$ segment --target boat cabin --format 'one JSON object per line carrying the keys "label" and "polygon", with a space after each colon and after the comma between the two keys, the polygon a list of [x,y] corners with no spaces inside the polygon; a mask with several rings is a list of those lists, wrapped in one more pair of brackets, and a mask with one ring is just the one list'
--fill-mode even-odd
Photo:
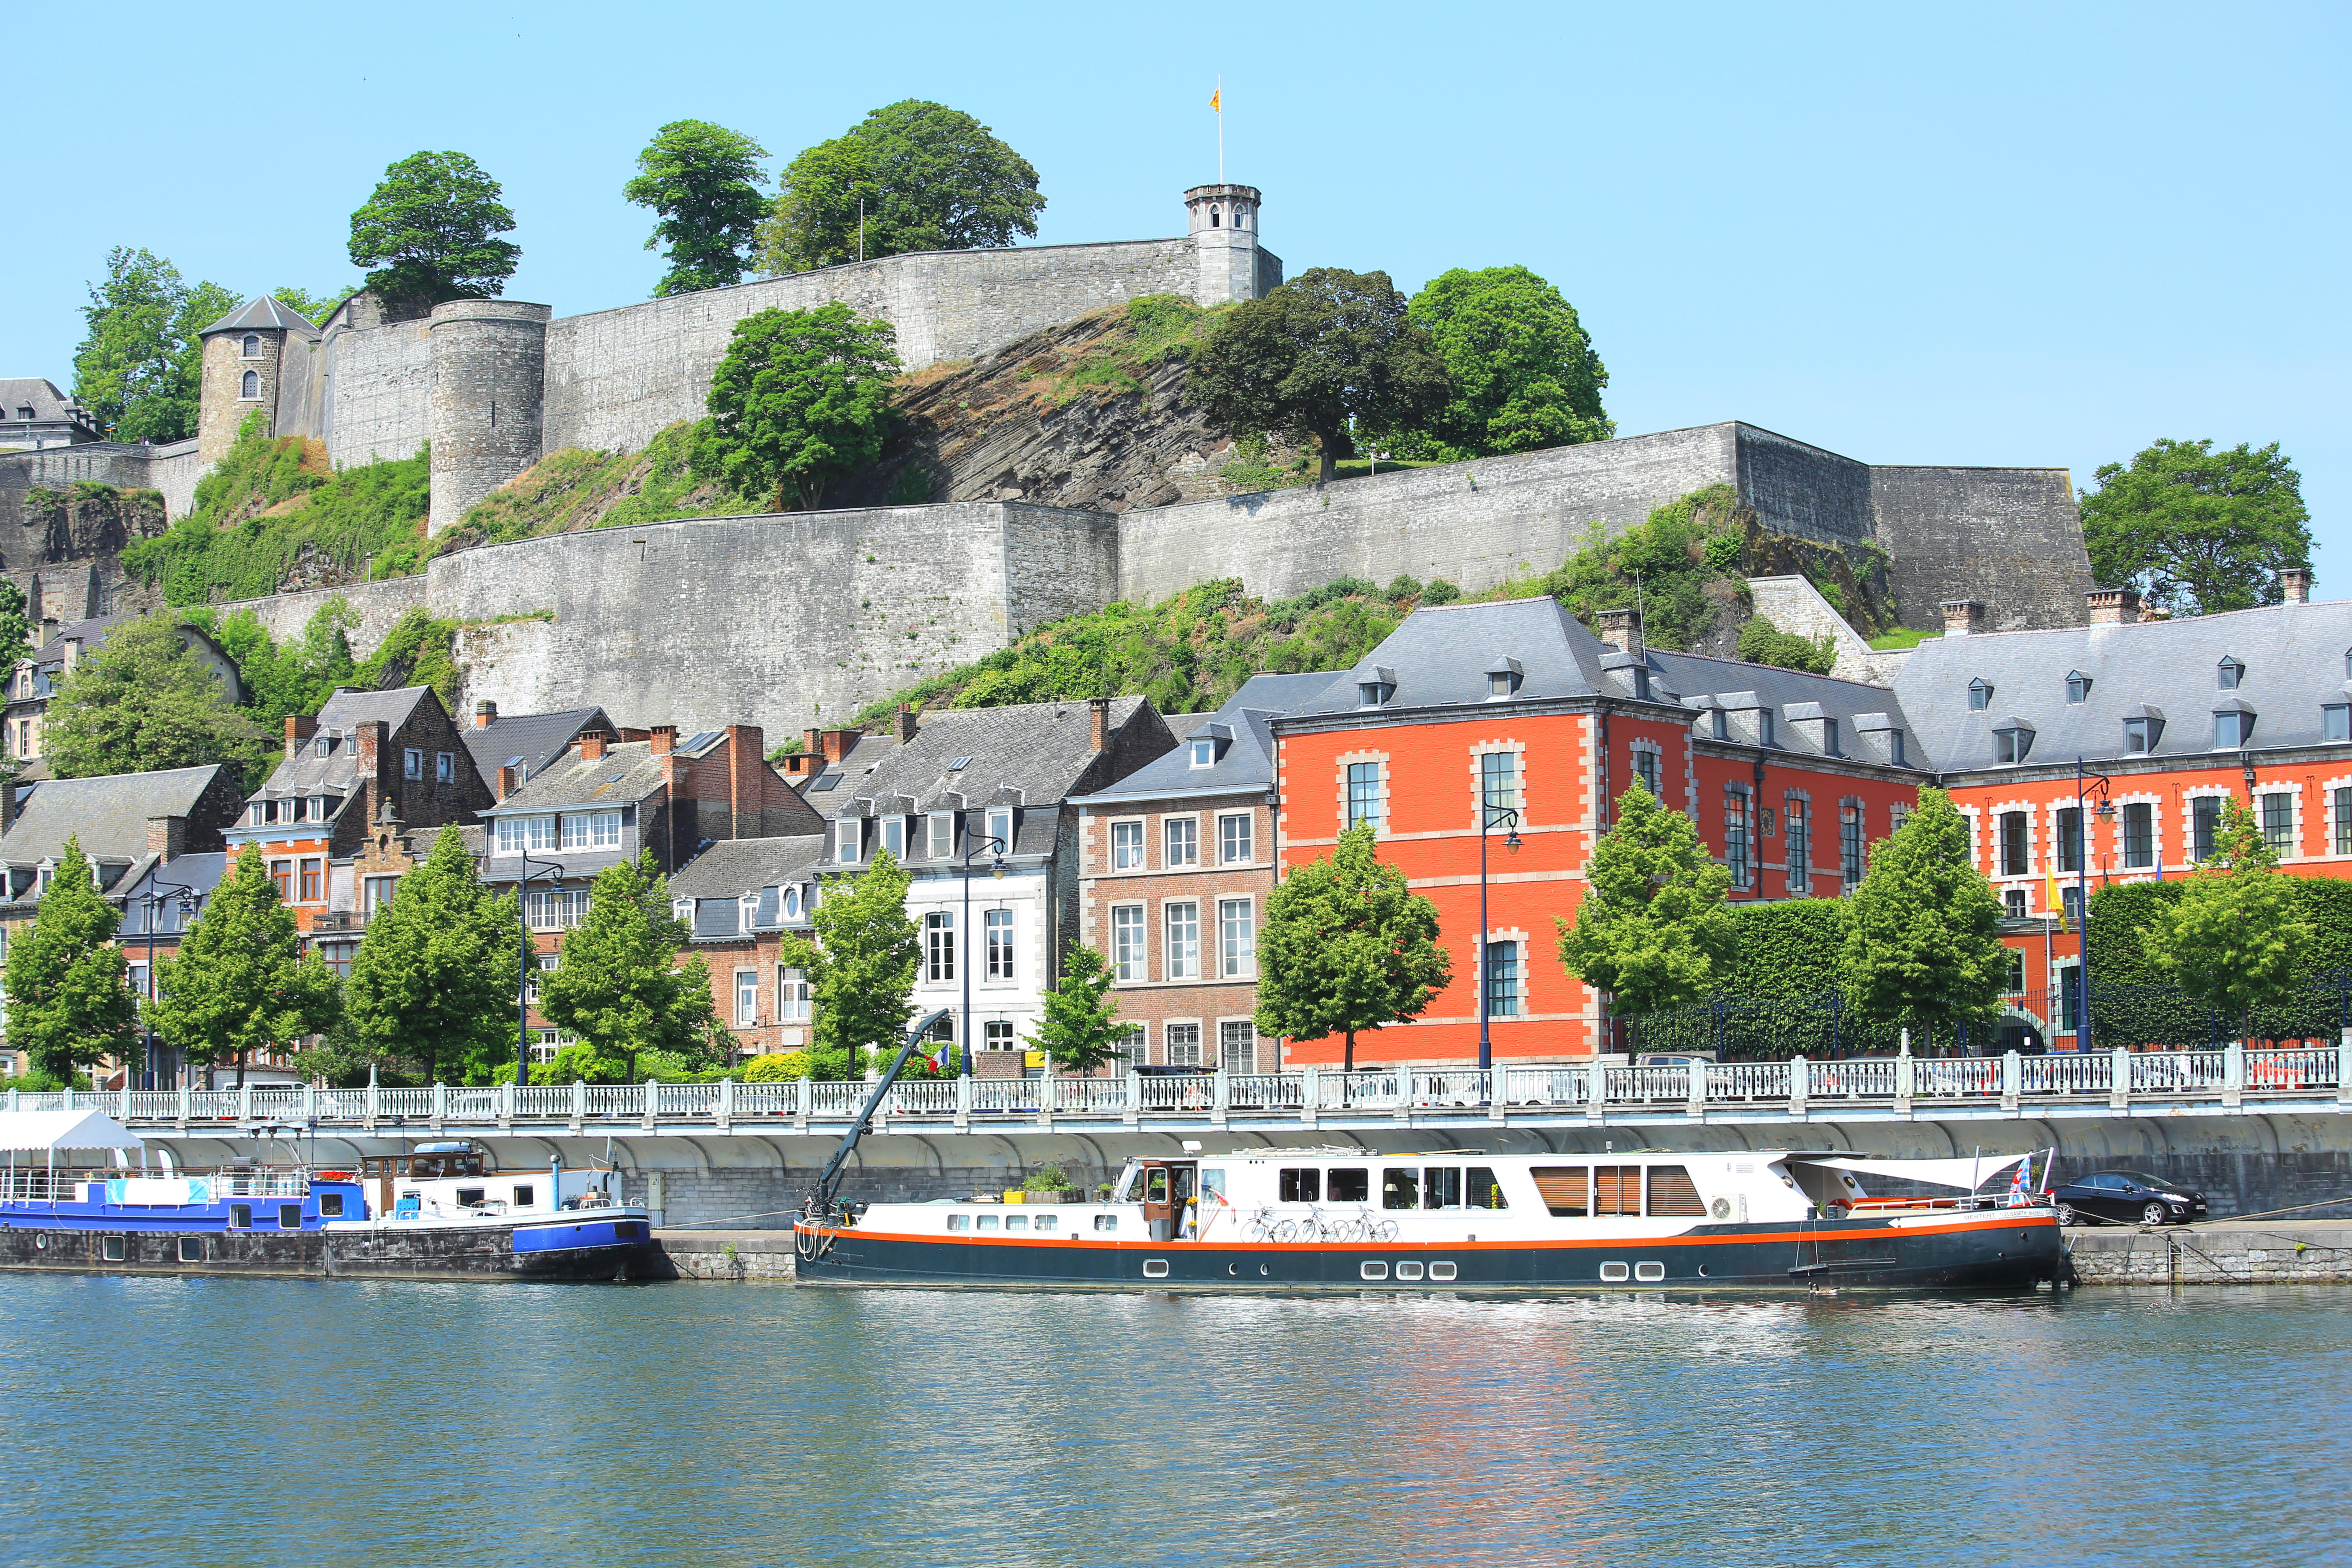
{"label": "boat cabin", "polygon": [[566,1171],[558,1160],[543,1169],[501,1171],[480,1144],[465,1142],[425,1143],[400,1154],[363,1157],[361,1171],[377,1218],[463,1217],[489,1218],[521,1213],[609,1207],[617,1204],[617,1172],[591,1170]]}

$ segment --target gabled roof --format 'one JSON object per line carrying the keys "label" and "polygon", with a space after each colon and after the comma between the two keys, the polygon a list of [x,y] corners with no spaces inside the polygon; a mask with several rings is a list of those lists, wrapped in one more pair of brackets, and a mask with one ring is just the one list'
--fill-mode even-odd
{"label": "gabled roof", "polygon": [[226,769],[222,763],[176,770],[43,782],[34,788],[16,822],[0,841],[0,860],[14,866],[30,866],[62,854],[68,838],[78,838],[83,853],[91,858],[126,863],[148,855],[148,818],[171,816],[193,817],[204,794]]}
{"label": "gabled roof", "polygon": [[[929,811],[942,794],[961,795],[965,810],[1008,803],[1032,808],[1061,803],[1094,761],[1089,702],[1077,700],[926,712],[912,740],[898,745],[887,736],[866,739],[841,766],[842,782],[831,791],[809,793],[805,798],[828,818],[871,814],[857,803],[901,799],[913,802],[908,811]],[[1146,706],[1146,699],[1129,695],[1109,700],[1109,728],[1116,734]]]}
{"label": "gabled roof", "polygon": [[[1839,720],[1843,732],[1840,751],[1848,760],[1868,762],[1874,759],[1856,755],[1849,743],[1855,731],[1905,731],[1909,742],[1918,740],[1895,693],[1885,687],[1760,664],[1651,648],[1645,658],[1653,674],[1653,691],[1663,697],[1669,693],[1695,710],[1718,706],[1734,710],[1771,707],[1788,722],[1775,728],[1775,748],[1800,754],[1822,754],[1822,738],[1794,721],[1827,718]],[[1906,763],[1915,770],[1928,766],[1919,747],[1906,743]]]}
{"label": "gabled roof", "polygon": [[673,898],[729,899],[805,879],[824,850],[825,835],[815,833],[797,836],[719,841],[712,844],[691,862],[668,879]]}
{"label": "gabled roof", "polygon": [[512,759],[520,758],[524,781],[536,776],[585,729],[617,730],[599,706],[541,714],[499,715],[488,725],[468,725],[460,732],[479,777],[495,790],[499,770]]}
{"label": "gabled roof", "polygon": [[[1137,770],[1110,788],[1076,798],[1079,805],[1152,797],[1171,797],[1195,793],[1230,794],[1271,787],[1274,776],[1274,743],[1269,721],[1288,711],[1293,703],[1313,697],[1333,684],[1335,671],[1297,674],[1262,674],[1250,679],[1215,713],[1185,717],[1198,720],[1179,735],[1179,745],[1171,752]],[[1190,739],[1213,723],[1222,727],[1217,761],[1204,769],[1192,766]]]}
{"label": "gabled roof", "polygon": [[[282,758],[257,795],[264,798],[327,794],[349,796],[357,782],[356,748],[352,737],[362,721],[382,721],[394,735],[432,691],[426,685],[383,691],[364,691],[343,688],[329,698],[317,717],[315,737],[297,745],[294,755]],[[328,739],[328,754],[320,757],[313,742],[320,736]]]}
{"label": "gabled roof", "polygon": [[225,332],[255,330],[289,330],[317,335],[320,328],[271,296],[258,295],[249,300],[236,310],[204,329],[198,336],[205,337]]}
{"label": "gabled roof", "polygon": [[620,806],[640,803],[654,795],[664,783],[662,762],[652,754],[650,741],[610,743],[602,758],[585,759],[576,747],[559,753],[517,790],[483,815],[488,816],[550,811],[568,806]]}

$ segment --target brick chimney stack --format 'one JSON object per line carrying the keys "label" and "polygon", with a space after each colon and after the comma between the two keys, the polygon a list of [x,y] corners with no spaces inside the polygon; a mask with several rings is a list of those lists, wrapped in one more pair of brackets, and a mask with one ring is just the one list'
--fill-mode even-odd
{"label": "brick chimney stack", "polygon": [[817,728],[809,728],[803,731],[803,752],[813,757],[824,755],[826,751],[826,731]]}
{"label": "brick chimney stack", "polygon": [[600,761],[606,757],[608,737],[604,731],[592,730],[582,732],[578,739],[579,754],[583,760]]}
{"label": "brick chimney stack", "polygon": [[669,756],[674,752],[677,738],[677,726],[672,725],[653,725],[648,731],[651,755],[657,758]]}
{"label": "brick chimney stack", "polygon": [[476,728],[484,728],[494,724],[498,718],[498,708],[494,700],[479,700],[475,703],[473,722]]}
{"label": "brick chimney stack", "polygon": [[82,639],[79,637],[64,638],[61,649],[61,668],[63,672],[70,672],[78,666],[82,651]]}
{"label": "brick chimney stack", "polygon": [[2086,595],[2087,625],[2095,626],[2135,624],[2140,619],[2141,599],[2137,592],[2130,588],[2110,589],[2090,589]]}
{"label": "brick chimney stack", "polygon": [[770,776],[764,762],[764,731],[759,725],[727,725],[729,803],[731,837],[739,840],[761,837],[762,815],[765,800],[764,781]]}
{"label": "brick chimney stack", "polygon": [[2305,604],[2309,602],[2312,574],[2309,570],[2301,568],[2287,568],[2281,571],[2281,582],[2284,604]]}
{"label": "brick chimney stack", "polygon": [[177,858],[184,852],[186,819],[184,816],[167,815],[146,817],[147,850],[167,861]]}
{"label": "brick chimney stack", "polygon": [[895,732],[897,742],[902,745],[910,742],[918,732],[917,716],[910,704],[901,703],[898,708],[895,722]]}
{"label": "brick chimney stack", "polygon": [[317,726],[315,718],[299,715],[288,715],[285,720],[285,757],[290,760],[296,756],[299,743],[315,734]]}
{"label": "brick chimney stack", "polygon": [[392,797],[395,760],[389,746],[390,728],[385,721],[363,721],[355,726],[355,783],[363,795],[366,821],[375,821]]}
{"label": "brick chimney stack", "polygon": [[838,763],[845,757],[860,735],[860,731],[836,729],[823,731],[823,753],[826,763]]}
{"label": "brick chimney stack", "polygon": [[1982,634],[1986,628],[1986,605],[1980,601],[1967,599],[1942,602],[1940,607],[1943,615],[1946,637],[1960,637]]}
{"label": "brick chimney stack", "polygon": [[1615,646],[1621,652],[1638,656],[1645,652],[1641,611],[1635,608],[1623,607],[1598,612],[1595,617],[1597,634],[1601,641]]}
{"label": "brick chimney stack", "polygon": [[1089,748],[1097,752],[1108,751],[1109,744],[1109,720],[1110,703],[1108,698],[1097,697],[1089,700]]}
{"label": "brick chimney stack", "polygon": [[519,769],[511,764],[505,764],[497,769],[496,786],[496,799],[501,802],[512,795],[520,785]]}

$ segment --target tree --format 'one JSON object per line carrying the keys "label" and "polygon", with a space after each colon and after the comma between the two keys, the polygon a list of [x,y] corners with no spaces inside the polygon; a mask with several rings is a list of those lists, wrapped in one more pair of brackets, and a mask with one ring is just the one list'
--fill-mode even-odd
{"label": "tree", "polygon": [[341,1012],[338,982],[316,951],[305,955],[294,913],[284,902],[257,845],[247,842],[183,940],[177,955],[158,963],[157,996],[149,1012],[157,1035],[184,1052],[191,1062],[233,1062],[242,1086],[248,1055],[325,1031],[337,1022]]}
{"label": "tree", "polygon": [[65,676],[53,701],[45,738],[52,772],[62,779],[226,763],[237,769],[250,784],[257,784],[273,752],[268,735],[234,704],[216,675],[196,662],[176,614],[166,610],[116,625],[104,643]]}
{"label": "tree", "polygon": [[389,303],[427,307],[449,299],[497,297],[519,263],[520,247],[496,236],[514,229],[514,216],[500,201],[500,185],[464,153],[420,152],[390,165],[365,205],[352,214],[349,254],[353,265],[373,268],[362,284]]}
{"label": "tree", "polygon": [[2233,795],[2224,800],[2212,855],[2192,870],[2179,899],[2158,912],[2143,939],[2147,955],[2161,975],[2186,994],[2242,1026],[2256,1008],[2284,1002],[2299,989],[2295,961],[2315,938],[2313,927],[2300,910],[2295,880],[2282,874],[2252,809]]}
{"label": "tree", "polygon": [[1421,443],[1429,457],[1448,460],[1519,452],[1608,438],[1616,429],[1603,411],[1600,392],[1609,378],[1576,312],[1554,286],[1523,266],[1471,270],[1454,268],[1432,280],[1409,304],[1409,319],[1428,331],[1450,374],[1454,396],[1431,422]]}
{"label": "tree", "polygon": [[173,442],[194,435],[198,411],[203,329],[236,309],[237,298],[211,281],[187,286],[171,262],[146,250],[118,247],[108,253],[106,280],[89,287],[89,304],[82,308],[88,330],[75,357],[75,400],[94,416],[100,427],[122,441]]}
{"label": "tree", "polygon": [[1451,979],[1451,956],[1437,943],[1438,916],[1432,901],[1410,892],[1402,870],[1377,858],[1373,830],[1367,823],[1343,833],[1332,856],[1292,868],[1271,894],[1259,940],[1260,977],[1255,1021],[1260,1033],[1309,1042],[1339,1032],[1345,1037],[1344,1065],[1352,1070],[1356,1035],[1417,1016]]}
{"label": "tree", "polygon": [[1312,436],[1320,447],[1322,481],[1333,479],[1338,457],[1353,455],[1355,436],[1377,437],[1423,427],[1440,414],[1454,393],[1443,359],[1426,330],[1409,320],[1407,303],[1384,272],[1358,273],[1328,268],[1312,269],[1259,299],[1233,307],[1193,355],[1185,392],[1213,421],[1238,434],[1274,434],[1295,439]]}
{"label": "tree", "polygon": [[810,919],[814,940],[788,932],[781,942],[781,962],[806,974],[814,1005],[813,1050],[828,1076],[846,1078],[858,1070],[861,1052],[897,1047],[915,1013],[910,998],[919,952],[918,927],[904,907],[910,879],[895,857],[884,849],[860,878],[836,876],[824,879],[819,901]]}
{"label": "tree", "polygon": [[1062,981],[1044,998],[1045,1016],[1030,1043],[1051,1054],[1056,1066],[1066,1064],[1077,1074],[1090,1074],[1105,1062],[1126,1055],[1118,1048],[1129,1031],[1110,994],[1115,980],[1103,955],[1092,947],[1079,944],[1070,950],[1064,962]]}
{"label": "tree", "polygon": [[770,205],[758,161],[768,153],[749,136],[709,122],[688,120],[664,125],[638,158],[638,174],[624,185],[626,201],[653,208],[660,217],[645,248],[666,246],[670,268],[652,291],[656,298],[739,283],[746,268],[745,253]]}
{"label": "tree", "polygon": [[1594,846],[1586,868],[1588,885],[1573,923],[1557,919],[1563,967],[1588,984],[1611,994],[1619,1015],[1637,1015],[1692,1005],[1707,994],[1717,966],[1731,957],[1736,935],[1726,906],[1729,872],[1702,854],[1696,826],[1686,816],[1664,807],[1637,779],[1617,802],[1617,819]]}
{"label": "tree", "polygon": [[698,954],[678,955],[691,936],[690,927],[673,913],[667,880],[647,849],[635,861],[623,861],[602,871],[593,884],[587,919],[566,937],[560,963],[540,982],[540,1010],[551,1024],[576,1036],[581,1046],[605,1062],[622,1067],[626,1081],[635,1081],[641,1052],[688,1058],[699,1054],[716,1023],[707,963]]}
{"label": "tree", "polygon": [[12,669],[17,660],[28,656],[34,647],[26,595],[13,581],[0,577],[0,669]]}
{"label": "tree", "polygon": [[494,895],[482,884],[458,828],[453,825],[441,829],[425,861],[400,879],[393,901],[374,913],[355,955],[343,999],[349,1036],[374,1056],[415,1061],[428,1081],[441,1081],[445,1068],[467,1082],[489,1082],[499,1068],[515,1060],[520,931],[517,894]]}
{"label": "tree", "polygon": [[1923,1042],[1960,1024],[1992,1018],[2007,977],[2007,953],[1998,937],[2000,901],[1971,858],[1969,826],[1941,789],[1922,788],[1917,809],[1895,835],[1872,846],[1865,877],[1850,898],[1852,915],[1843,962],[1850,1000],[1864,1017],[1910,1028]]}
{"label": "tree", "polygon": [[27,1053],[33,1075],[59,1088],[70,1084],[78,1073],[110,1055],[126,1060],[135,1032],[136,1005],[125,984],[127,958],[111,942],[122,916],[101,897],[77,837],[69,838],[55,867],[30,929],[19,928],[7,945],[5,1031],[9,1047]]}
{"label": "tree", "polygon": [[808,310],[766,310],[738,322],[708,397],[714,432],[698,451],[697,463],[742,495],[773,494],[775,510],[782,511],[788,486],[806,510],[814,510],[829,480],[878,458],[889,429],[890,379],[898,369],[894,331],[887,321],[858,321],[847,305],[836,302]]}
{"label": "tree", "polygon": [[873,110],[845,135],[804,150],[783,171],[772,214],[760,229],[760,264],[771,273],[795,272],[906,252],[1005,247],[1037,231],[1036,216],[1045,205],[1034,167],[971,116],[940,104],[910,99]]}
{"label": "tree", "polygon": [[2281,571],[2309,568],[2312,538],[2297,475],[2275,443],[2257,450],[2245,444],[2216,453],[2211,441],[2159,440],[2133,457],[2128,466],[2109,464],[2095,469],[2097,490],[2082,492],[2080,509],[2095,580],[2106,586],[2137,588],[2147,602],[2183,614],[2201,615],[2282,602]]}
{"label": "tree", "polygon": [[299,288],[281,287],[271,291],[273,299],[316,324],[322,324],[327,317],[357,289],[347,287],[315,295]]}

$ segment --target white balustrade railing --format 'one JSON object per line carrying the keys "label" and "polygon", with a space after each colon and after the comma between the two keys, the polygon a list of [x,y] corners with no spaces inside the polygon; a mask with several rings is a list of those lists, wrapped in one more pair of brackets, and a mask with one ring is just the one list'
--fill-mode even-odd
{"label": "white balustrade railing", "polygon": [[2023,1094],[2107,1096],[2113,1081],[2113,1054],[2095,1052],[2021,1057],[2021,1085]]}

